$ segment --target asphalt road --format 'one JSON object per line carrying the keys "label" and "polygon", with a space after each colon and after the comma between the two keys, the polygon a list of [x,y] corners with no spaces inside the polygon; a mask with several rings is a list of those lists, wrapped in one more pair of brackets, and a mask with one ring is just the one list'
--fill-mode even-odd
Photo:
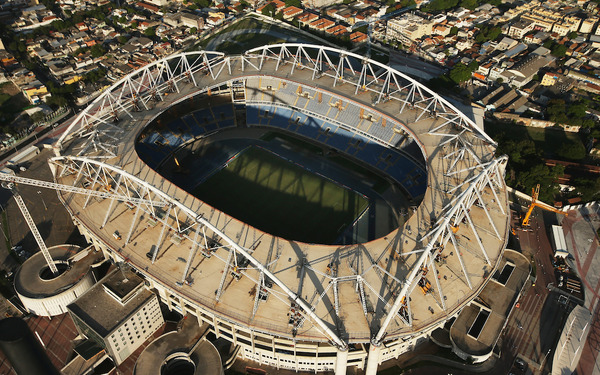
{"label": "asphalt road", "polygon": [[[64,243],[84,245],[86,243],[79,234],[66,210],[59,200],[55,190],[19,185],[17,188],[33,218],[43,239],[48,247]],[[0,242],[0,260],[3,268],[14,271],[19,264],[8,252],[7,239],[11,246],[18,244],[22,245],[24,250],[32,254],[37,252],[39,248],[10,192],[5,189],[0,189],[0,203],[8,221],[8,232],[3,231],[6,225],[2,225],[3,236]],[[45,149],[33,159],[28,162],[29,168],[24,172],[19,172],[19,176],[48,181],[52,181],[52,175],[47,162],[48,158],[53,156],[51,150]],[[4,214],[0,219],[4,224]]]}

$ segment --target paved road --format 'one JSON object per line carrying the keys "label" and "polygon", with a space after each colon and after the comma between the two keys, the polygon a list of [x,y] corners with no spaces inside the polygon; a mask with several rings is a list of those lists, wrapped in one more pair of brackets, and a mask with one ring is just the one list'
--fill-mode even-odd
{"label": "paved road", "polygon": [[[38,226],[39,231],[46,242],[47,246],[51,246],[68,242],[83,245],[81,239],[64,207],[60,202],[54,190],[37,188],[28,186],[19,186],[19,190],[31,215]],[[8,232],[4,233],[3,219],[0,215],[0,227],[2,231],[0,238],[0,268],[14,271],[19,265],[8,253],[7,237],[12,246],[20,242],[24,249],[32,253],[38,251],[38,247],[25,222],[22,215],[8,190],[0,188],[0,207],[5,210],[8,220]],[[52,175],[48,165],[47,159],[54,156],[52,150],[44,149],[41,153],[29,161],[30,166],[27,171],[18,173],[20,176],[34,178],[48,181],[52,181]],[[54,139],[64,132],[71,120],[68,120],[38,140],[38,144],[50,139]],[[10,157],[0,162],[0,168],[8,161]]]}
{"label": "paved road", "polygon": [[[47,246],[51,246],[66,243],[83,244],[65,208],[59,200],[55,190],[19,185],[18,189]],[[38,247],[18,207],[7,190],[0,189],[0,200],[5,208],[9,224],[9,230],[6,234],[13,245],[20,243],[26,251],[33,253],[38,251]],[[50,150],[44,150],[35,158],[30,161],[31,165],[26,172],[19,173],[20,176],[49,181],[53,178],[46,159],[54,155]],[[13,270],[18,264],[9,256],[6,241],[2,240],[0,244],[0,260],[5,267]]]}
{"label": "paved road", "polygon": [[[553,352],[548,350],[554,347],[568,313],[575,303],[566,299],[561,291],[549,291],[547,287],[548,283],[556,283],[556,277],[551,263],[552,249],[546,228],[555,222],[553,215],[544,214],[536,211],[531,220],[532,231],[518,231],[518,240],[515,247],[521,250],[527,258],[534,257],[537,270],[537,281],[534,286],[530,281],[525,287],[523,294],[518,301],[520,307],[513,309],[506,327],[501,336],[499,343],[501,347],[501,357],[491,366],[483,366],[466,368],[429,365],[410,370],[409,374],[466,374],[481,373],[491,375],[504,375],[510,372],[516,375],[533,374],[540,374],[542,366],[548,371]],[[512,365],[517,357],[521,358],[528,364],[529,372],[519,370]],[[408,356],[412,357],[414,353],[418,359],[425,359],[424,355],[418,353],[423,350],[425,354],[432,354],[430,346],[435,344],[425,344],[425,347]],[[397,364],[404,368],[410,360],[405,360]],[[559,303],[559,299],[565,303]]]}
{"label": "paved road", "polygon": [[505,332],[505,349],[511,350],[514,355],[519,357],[526,361],[533,373],[541,373],[543,367],[549,370],[554,348],[568,314],[575,304],[575,298],[566,298],[564,293],[548,290],[547,285],[556,285],[556,274],[552,265],[553,251],[549,234],[551,225],[556,224],[556,215],[538,210],[532,215],[531,224],[531,231],[517,230],[520,245],[525,256],[535,258],[537,280],[533,286],[526,291],[519,302],[520,307],[514,310]]}

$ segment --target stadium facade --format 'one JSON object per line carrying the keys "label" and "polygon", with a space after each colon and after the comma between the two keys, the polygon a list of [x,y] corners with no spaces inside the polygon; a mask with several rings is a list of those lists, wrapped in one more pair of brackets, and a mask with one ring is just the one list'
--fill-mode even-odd
{"label": "stadium facade", "polygon": [[[279,368],[345,374],[347,367],[356,366],[373,375],[380,364],[411,350],[475,299],[497,269],[507,242],[509,227],[508,198],[503,178],[506,157],[495,157],[496,144],[466,116],[440,96],[397,70],[359,55],[329,47],[295,44],[280,44],[256,48],[236,56],[204,51],[182,53],[154,62],[116,82],[76,117],[59,141],[50,165],[56,182],[73,186],[73,192],[59,192],[59,196],[84,237],[112,261],[128,263],[170,309],[196,316],[201,324],[208,323],[216,336],[227,339],[240,348],[237,356]],[[275,130],[301,138],[346,156],[384,175],[402,189],[409,201],[397,228],[378,238],[341,245],[306,243],[273,236],[209,206],[156,171],[180,169],[183,174],[192,175],[178,159],[188,144],[242,129]],[[174,106],[190,108],[183,118],[164,117]],[[197,104],[217,98],[224,104],[219,110]],[[162,118],[160,126],[147,126]],[[76,194],[84,188],[93,194]]]}

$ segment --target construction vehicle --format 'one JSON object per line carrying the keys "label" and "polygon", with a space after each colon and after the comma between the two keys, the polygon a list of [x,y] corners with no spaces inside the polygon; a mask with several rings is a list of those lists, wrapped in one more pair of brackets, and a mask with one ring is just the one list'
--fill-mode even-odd
{"label": "construction vehicle", "polygon": [[560,214],[567,216],[567,213],[556,209],[546,205],[541,204],[537,199],[539,195],[540,185],[541,184],[537,184],[536,188],[532,190],[532,198],[531,203],[526,213],[523,218],[521,225],[522,228],[526,228],[529,227],[529,220],[533,211],[534,207],[539,207],[545,210]]}
{"label": "construction vehicle", "polygon": [[433,292],[431,284],[425,277],[423,277],[419,280],[418,284],[420,288],[424,295],[428,294],[426,293],[431,293]]}

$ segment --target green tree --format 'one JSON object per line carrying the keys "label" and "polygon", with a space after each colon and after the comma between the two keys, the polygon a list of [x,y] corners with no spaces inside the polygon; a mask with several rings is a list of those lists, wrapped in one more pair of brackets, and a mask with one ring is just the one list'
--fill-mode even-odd
{"label": "green tree", "polygon": [[57,108],[68,105],[68,102],[66,98],[62,96],[52,94],[49,98],[46,99],[46,103],[52,107]]}
{"label": "green tree", "polygon": [[600,178],[575,178],[572,182],[576,189],[576,190],[580,195],[583,201],[589,201],[597,199],[600,192]]}
{"label": "green tree", "polygon": [[87,82],[93,83],[98,81],[102,79],[106,76],[107,71],[103,68],[98,68],[89,72],[84,76],[84,80]]}
{"label": "green tree", "polygon": [[573,161],[578,161],[584,159],[586,155],[586,151],[585,148],[581,142],[569,141],[571,142],[566,142],[561,145],[557,152],[557,154],[561,159],[565,159]]}
{"label": "green tree", "polygon": [[261,13],[266,16],[270,16],[272,17],[275,13],[276,9],[276,5],[273,3],[269,3],[262,9]]}
{"label": "green tree", "polygon": [[198,30],[196,27],[193,27],[189,29],[189,33],[192,34],[196,34]]}
{"label": "green tree", "polygon": [[581,119],[587,116],[588,105],[584,102],[577,102],[579,103],[572,104],[570,105],[568,110],[569,116],[573,117],[577,119]]}
{"label": "green tree", "polygon": [[236,6],[236,10],[239,12],[242,12],[250,6],[250,5],[247,1],[243,0],[239,2],[240,3]]}
{"label": "green tree", "polygon": [[200,8],[208,8],[212,5],[212,1],[208,0],[194,0],[195,4]]}
{"label": "green tree", "polygon": [[458,63],[450,70],[449,76],[451,80],[458,84],[468,81],[471,77],[472,73],[476,68],[474,69],[470,66],[468,66],[462,63]]}
{"label": "green tree", "polygon": [[285,0],[285,5],[288,6],[302,7],[302,3],[301,0]]}
{"label": "green tree", "polygon": [[563,44],[556,44],[554,45],[553,45],[551,50],[551,54],[556,57],[563,57],[566,55],[567,47]]}
{"label": "green tree", "polygon": [[91,52],[91,56],[95,58],[98,58],[104,55],[107,51],[105,47],[101,44],[95,44],[95,45],[91,47],[90,52]]}
{"label": "green tree", "polygon": [[571,32],[566,36],[571,40],[577,38],[578,34],[576,31],[571,31],[573,32]]}
{"label": "green tree", "polygon": [[460,4],[461,7],[472,10],[478,7],[479,5],[479,4],[478,0],[462,0]]}
{"label": "green tree", "polygon": [[490,28],[487,26],[482,26],[480,29],[479,33],[475,36],[475,40],[480,43],[482,43],[488,41],[497,39],[498,37],[501,33],[501,28],[499,27],[494,27]]}
{"label": "green tree", "polygon": [[37,111],[30,116],[32,122],[35,123],[40,122],[44,119],[46,115],[42,112],[44,111]]}
{"label": "green tree", "polygon": [[155,28],[152,27],[145,29],[143,33],[145,34],[143,35],[150,37],[154,37],[156,35]]}
{"label": "green tree", "polygon": [[432,0],[432,1],[421,8],[422,9],[426,12],[435,12],[447,10],[456,7],[458,4],[459,0]]}
{"label": "green tree", "polygon": [[564,100],[560,99],[554,99],[549,101],[546,109],[546,113],[548,120],[557,123],[567,123],[569,120],[566,111],[566,104]]}
{"label": "green tree", "polygon": [[127,43],[128,39],[128,38],[122,35],[121,34],[118,38],[118,42],[121,44],[123,44]]}

